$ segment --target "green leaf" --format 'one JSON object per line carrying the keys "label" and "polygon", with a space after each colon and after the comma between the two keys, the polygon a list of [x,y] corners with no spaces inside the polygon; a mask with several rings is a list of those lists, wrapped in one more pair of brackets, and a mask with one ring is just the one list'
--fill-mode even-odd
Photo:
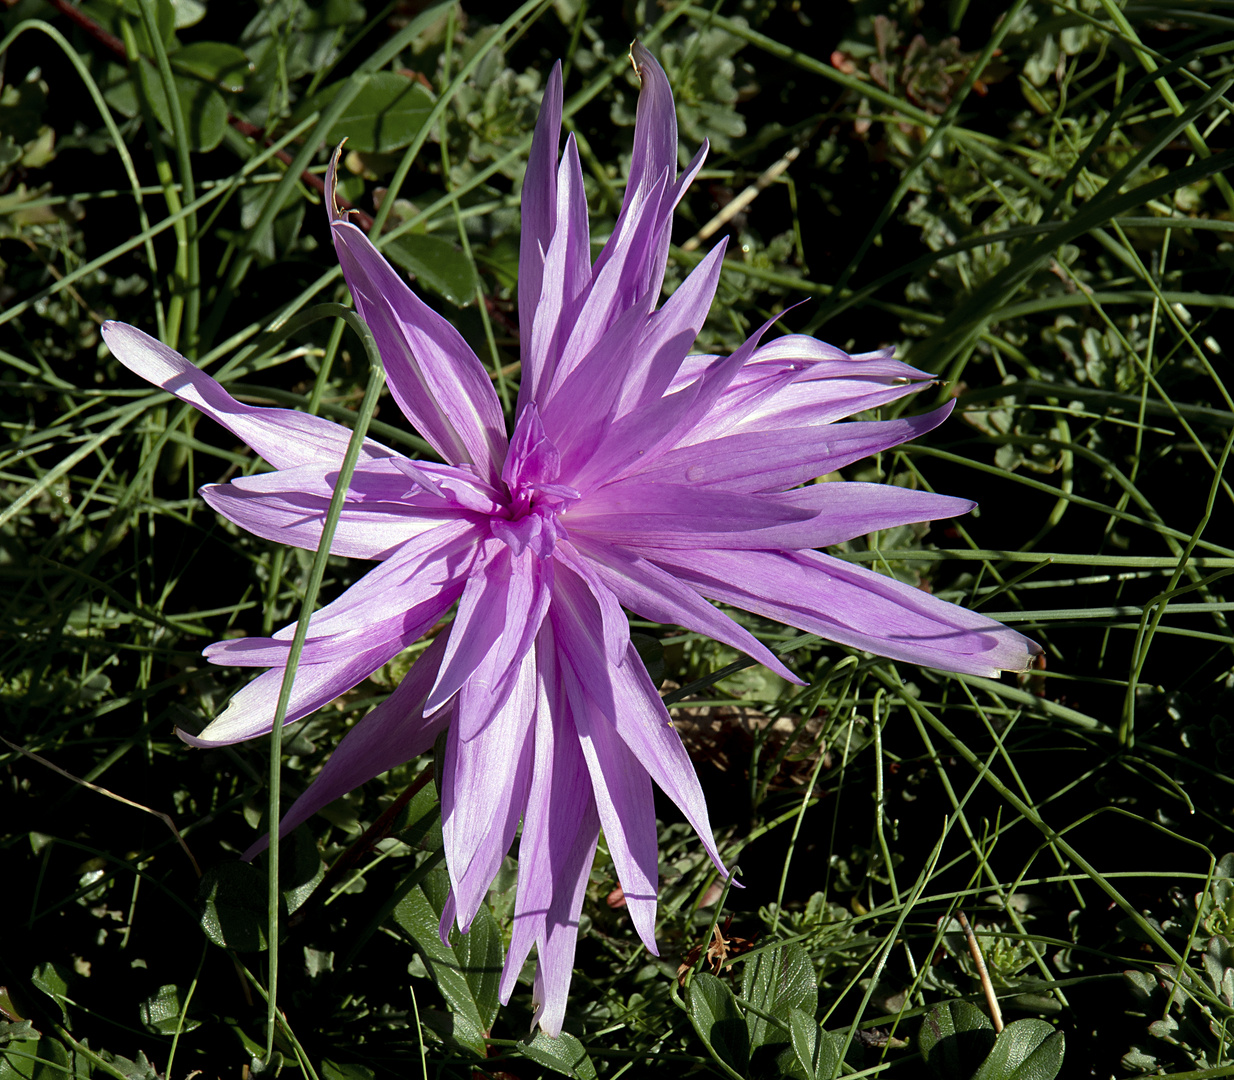
{"label": "green leaf", "polygon": [[253,64],[242,50],[233,45],[217,42],[196,42],[183,47],[169,57],[171,65],[179,71],[210,83],[227,92],[237,93],[244,90],[246,78],[253,70]]}
{"label": "green leaf", "polygon": [[215,944],[241,952],[261,951],[267,948],[267,877],[263,871],[250,863],[232,862],[210,867],[203,876],[198,889],[197,899],[202,929]]}
{"label": "green leaf", "polygon": [[[791,1009],[802,1010],[812,1016],[817,1008],[817,994],[814,968],[804,948],[798,944],[791,944],[752,956],[746,961],[743,971],[742,997],[758,1010],[778,1018],[788,1029]],[[769,1022],[751,1011],[747,1016],[751,1051],[764,1044],[787,1042],[790,1037],[787,1031]]]}
{"label": "green leaf", "polygon": [[995,1036],[991,1022],[979,1008],[969,1002],[957,1000],[935,1006],[926,1016],[919,1035],[920,1048],[927,1063],[936,1074],[948,1080],[960,1080],[972,1076],[991,1051],[995,1043]]}
{"label": "green leaf", "polygon": [[37,966],[31,977],[32,984],[51,997],[59,1007],[61,1012],[61,1022],[68,1026],[68,1015],[66,1007],[68,983],[73,977],[69,970],[51,962]]}
{"label": "green leaf", "polygon": [[474,266],[461,249],[443,238],[430,234],[408,233],[388,243],[383,248],[384,254],[397,265],[415,275],[418,284],[431,289],[461,308],[473,302],[480,282]]}
{"label": "green leaf", "polygon": [[689,986],[688,1000],[691,1023],[700,1037],[716,1059],[738,1074],[743,1075],[749,1062],[750,1049],[748,1028],[743,1014],[732,991],[721,980],[706,972],[700,972],[694,976]]}
{"label": "green leaf", "polygon": [[182,1023],[180,1018],[184,1013],[184,1001],[180,988],[171,984],[160,986],[158,991],[139,1005],[139,1014],[144,1027],[157,1034],[174,1035],[177,1030],[188,1032],[200,1026],[200,1021],[185,1017]]}
{"label": "green leaf", "polygon": [[480,1056],[486,1053],[485,1038],[498,1013],[498,990],[504,955],[501,933],[487,906],[481,905],[468,933],[462,936],[455,927],[450,930],[450,946],[443,945],[439,935],[440,920],[449,890],[449,880],[444,867],[431,873],[398,904],[393,914],[394,922],[411,940],[424,962],[436,986],[452,1009],[454,1039]]}
{"label": "green leaf", "polygon": [[[384,71],[367,74],[359,91],[326,136],[326,145],[334,145],[346,137],[349,149],[365,153],[387,153],[409,145],[423,125],[434,103],[432,94],[420,83],[404,75]],[[339,86],[333,83],[301,103],[294,114],[297,120],[322,109],[338,94]]]}
{"label": "green leaf", "polygon": [[85,1070],[85,1063],[78,1060],[75,1068],[75,1055],[58,1040],[49,1037],[40,1039],[36,1042],[25,1042],[16,1047],[8,1047],[0,1057],[0,1080],[18,1080],[64,1080],[68,1077],[89,1075]]}
{"label": "green leaf", "polygon": [[327,1059],[322,1061],[321,1075],[324,1080],[374,1080],[376,1074],[368,1067],[356,1064],[338,1064]]}
{"label": "green leaf", "polygon": [[1014,1022],[998,1034],[994,1047],[971,1080],[1053,1080],[1061,1070],[1064,1051],[1064,1035],[1046,1021],[1034,1018],[1026,1018]]}
{"label": "green leaf", "polygon": [[[228,111],[222,95],[208,83],[183,75],[174,75],[174,82],[190,146],[194,151],[207,151],[216,147],[222,139],[226,129]],[[162,82],[146,64],[140,63],[135,68],[155,119],[166,132],[172,133],[172,123]],[[104,96],[108,103],[126,116],[137,116],[140,111],[136,87],[132,78],[125,77],[105,91]],[[108,71],[123,71],[112,64]]]}
{"label": "green leaf", "polygon": [[808,1080],[813,1080],[817,1076],[819,1044],[819,1028],[815,1019],[798,1008],[790,1008],[789,1013],[789,1022],[791,1042],[798,1061],[801,1065]]}
{"label": "green leaf", "polygon": [[577,1038],[564,1032],[554,1039],[542,1031],[538,1031],[535,1038],[521,1046],[523,1053],[537,1063],[560,1074],[582,1080],[596,1080],[597,1072],[583,1045]]}

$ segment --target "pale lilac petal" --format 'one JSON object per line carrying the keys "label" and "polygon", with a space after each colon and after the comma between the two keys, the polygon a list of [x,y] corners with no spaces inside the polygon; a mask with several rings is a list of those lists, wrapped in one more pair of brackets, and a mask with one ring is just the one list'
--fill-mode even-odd
{"label": "pale lilac petal", "polygon": [[[507,445],[501,406],[486,370],[456,328],[421,301],[362,232],[335,209],[331,193],[331,226],[335,249],[357,309],[376,339],[390,389],[403,414],[449,464],[472,463],[483,478],[494,477]],[[327,182],[327,190],[333,193],[337,152]]]}
{"label": "pale lilac petal", "polygon": [[[458,597],[464,582],[473,571],[478,553],[479,528],[468,519],[455,518],[412,538],[392,556],[371,570],[336,599],[311,615],[308,636],[317,637],[361,629],[386,618],[402,614],[409,619],[417,619],[410,613],[446,594],[451,594],[446,606]],[[274,634],[275,638],[290,641],[296,630],[294,622]]]}
{"label": "pale lilac petal", "polygon": [[671,483],[721,487],[734,492],[779,492],[845,467],[866,457],[898,445],[936,428],[951,412],[954,403],[950,402],[925,415],[884,421],[860,421],[751,430],[743,426],[731,434],[669,450],[646,468],[632,475]]}
{"label": "pale lilac petal", "polygon": [[670,394],[622,417],[603,431],[597,449],[571,482],[579,491],[586,492],[604,482],[617,479],[624,471],[642,468],[682,440],[683,436],[697,425],[697,417],[712,408],[757,347],[762,336],[776,320],[772,318],[758,329],[730,357],[717,359],[700,378],[680,391]]}
{"label": "pale lilac petal", "polygon": [[[131,325],[111,321],[103,323],[102,334],[113,354],[125,367],[199,410],[236,436],[277,469],[323,461],[338,468],[353,432],[326,419],[288,409],[248,406],[237,401],[217,382],[181,355]],[[395,452],[368,438],[362,446],[362,460],[389,457]]]}
{"label": "pale lilac petal", "polygon": [[[732,379],[709,412],[695,416],[696,423],[677,441],[679,446],[690,445],[746,428],[768,430],[804,425],[828,424],[920,391],[934,377],[891,358],[891,351],[850,356],[827,343],[800,335],[786,335],[757,348],[739,373]],[[670,394],[700,379],[717,358],[688,357],[668,390]]]}
{"label": "pale lilac petal", "polygon": [[[313,490],[330,472],[337,476],[337,469],[314,464],[236,479],[226,484],[205,485],[198,492],[215,511],[251,533],[273,541],[314,551],[318,548],[331,499],[330,491]],[[364,559],[386,559],[405,542],[442,523],[452,512],[445,508],[422,508],[405,501],[381,501],[357,497],[353,486],[349,491],[340,514],[330,549],[332,554]]]}
{"label": "pale lilac petal", "polygon": [[725,245],[721,242],[695,269],[659,312],[651,313],[647,296],[624,312],[554,394],[544,413],[544,423],[555,439],[573,445],[568,464],[574,469],[586,459],[587,448],[599,444],[601,433],[618,417],[661,400],[678,367],[685,358],[709,310],[716,290]]}
{"label": "pale lilac petal", "polygon": [[623,663],[630,640],[629,623],[621,602],[611,589],[600,580],[589,560],[581,556],[570,542],[562,542],[556,549],[556,562],[568,568],[581,579],[591,599],[584,605],[586,611],[579,616],[587,619],[593,636],[598,631],[592,614],[595,610],[599,615],[598,637],[592,636],[591,642],[602,641],[604,658],[612,667]]}
{"label": "pale lilac petal", "polygon": [[1041,651],[1034,642],[1000,623],[877,573],[817,552],[708,551],[690,553],[664,550],[654,555],[655,563],[692,584],[706,596],[779,621],[836,642],[884,656],[954,672],[995,677],[1003,670],[1024,671]]}
{"label": "pale lilac petal", "polygon": [[[483,566],[469,578],[464,587],[439,675],[426,706],[431,709],[442,707],[467,681],[480,677],[490,694],[497,695],[505,674],[514,670],[531,647],[535,635],[547,609],[553,582],[552,564],[527,551],[516,558],[506,546],[495,540],[486,543],[486,557]],[[467,728],[487,722],[485,716],[472,714],[459,720]]]}
{"label": "pale lilac petal", "polygon": [[586,501],[586,508],[570,513],[570,527],[591,539],[634,550],[722,548],[777,550],[799,550],[835,544],[883,528],[964,515],[976,505],[972,501],[885,485],[828,482],[780,494],[745,494],[726,489],[634,480],[622,481],[598,490]]}
{"label": "pale lilac petal", "polygon": [[661,175],[657,185],[641,194],[631,206],[629,214],[619,219],[616,229],[592,270],[592,278],[569,328],[569,334],[562,346],[547,393],[540,393],[536,399],[543,412],[577,365],[595,350],[606,333],[622,315],[641,300],[648,311],[655,299],[644,291],[636,292],[635,286],[642,263],[653,244],[660,224],[654,216],[655,207],[667,178]]}
{"label": "pale lilac petal", "polygon": [[638,554],[594,539],[576,536],[571,542],[599,581],[609,588],[623,606],[649,621],[680,625],[689,630],[702,633],[742,651],[790,682],[802,684],[801,680],[747,630],[703,600],[696,591]]}
{"label": "pale lilac petal", "polygon": [[563,98],[561,63],[556,62],[546,83],[520,195],[521,230],[518,287],[520,338],[524,358],[519,406],[532,399],[541,374],[528,354],[534,328],[535,313],[541,298],[543,263],[553,235],[558,214],[557,181],[557,158],[560,135]]}
{"label": "pale lilac petal", "polygon": [[[554,374],[560,354],[578,315],[578,309],[591,281],[590,231],[586,196],[575,138],[572,133],[567,141],[555,186],[557,202],[556,219],[552,237],[541,256],[535,258],[541,265],[538,303],[535,309],[535,322],[522,352],[522,380],[519,397],[520,412],[530,403],[542,400]],[[520,269],[520,304],[522,300],[522,273]]]}
{"label": "pale lilac petal", "polygon": [[[451,708],[425,715],[423,705],[444,650],[445,638],[441,636],[434,640],[415,662],[394,691],[360,720],[342,739],[312,783],[284,814],[279,825],[279,836],[285,836],[325,806],[377,776],[428,751],[451,718]],[[249,861],[266,848],[269,836],[264,836],[244,852],[242,859]]]}
{"label": "pale lilac petal", "polygon": [[[356,685],[396,655],[420,636],[426,628],[417,626],[414,632],[371,642],[368,648],[330,663],[299,665],[296,670],[284,722],[291,723],[308,715]],[[177,733],[183,741],[196,748],[210,748],[229,745],[271,732],[285,667],[276,667],[257,677],[234,695],[223,712],[196,737],[178,728]]]}
{"label": "pale lilac petal", "polygon": [[727,878],[728,871],[720,857],[710,824],[705,799],[694,768],[664,705],[633,645],[630,645],[626,663],[612,672],[613,692],[619,704],[613,723],[616,733],[648,772],[655,783],[675,804],[696,832],[705,850],[721,874]]}
{"label": "pale lilac petal", "polygon": [[598,707],[588,699],[567,665],[563,665],[575,725],[590,775],[594,797],[604,835],[633,925],[647,949],[656,956],[655,922],[658,881],[658,849],[654,802],[649,774]]}
{"label": "pale lilac petal", "polygon": [[560,1032],[573,965],[579,917],[599,833],[599,821],[586,764],[572,721],[557,668],[551,630],[546,626],[539,637],[536,651],[540,670],[539,707],[536,711],[534,763],[519,850],[519,873],[511,940],[499,988],[500,1001],[508,1002],[532,945],[538,948],[534,1022],[553,1037]]}
{"label": "pale lilac petal", "polygon": [[[456,721],[449,726],[441,782],[443,837],[459,929],[466,933],[512,842],[525,804],[530,779],[534,744],[532,734],[536,712],[537,679],[535,650],[528,650],[518,667],[512,690],[501,707],[492,712],[488,701],[489,687],[463,686],[455,705]],[[488,713],[487,723],[475,731],[476,725],[462,722],[473,708]],[[464,738],[465,728],[473,731]]]}
{"label": "pale lilac petal", "polygon": [[[588,707],[589,730],[594,737],[597,717],[606,719],[638,760],[693,825],[717,866],[725,873],[710,831],[705,804],[697,778],[643,663],[631,643],[623,663],[614,668],[587,646],[595,635],[594,601],[573,574],[558,574],[558,585],[542,637],[555,643],[554,667],[557,686],[577,684],[568,694],[573,724],[579,724],[578,709]],[[663,724],[669,735],[656,730]]]}

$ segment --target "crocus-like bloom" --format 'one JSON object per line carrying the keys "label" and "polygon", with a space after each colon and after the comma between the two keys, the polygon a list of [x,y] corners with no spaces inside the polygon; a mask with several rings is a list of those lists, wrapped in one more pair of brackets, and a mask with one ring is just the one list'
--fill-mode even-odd
{"label": "crocus-like bloom", "polygon": [[[675,207],[704,160],[705,146],[679,177],[674,103],[664,71],[638,44],[632,55],[641,83],[629,181],[613,233],[593,265],[583,179],[573,135],[558,163],[562,102],[560,67],[548,79],[524,183],[518,298],[523,376],[511,435],[485,367],[452,326],[417,298],[356,225],[331,205],[332,237],[358,311],[375,335],[395,402],[444,462],[415,461],[368,439],[348,489],[332,552],[379,562],[364,578],[312,617],[285,719],[302,719],[365,678],[457,609],[394,692],[356,724],[281,824],[288,831],[335,798],[427,749],[447,730],[441,790],[444,845],[452,890],[441,927],[467,930],[522,822],[516,909],[500,993],[507,1002],[534,944],[536,1021],[551,1035],[561,1029],[584,891],[602,827],[634,928],[653,954],[658,861],[652,780],[677,804],[724,873],[694,770],[629,636],[626,613],[710,635],[799,682],[767,648],[710,602],[722,601],[855,648],[944,670],[990,676],[1027,667],[1038,647],[996,622],[815,550],[871,531],[963,514],[972,502],[888,485],[808,482],[936,427],[951,407],[906,420],[835,422],[920,390],[930,377],[879,352],[855,356],[808,337],[791,335],[760,345],[765,326],[730,357],[687,355],[714,297],[725,246],[717,245],[657,311]],[[184,358],[132,327],[109,322],[103,336],[122,364],[207,414],[259,453],[275,470],[201,489],[220,514],[261,537],[315,550],[349,436],[348,429],[302,412],[242,405]],[[193,747],[220,747],[269,732],[295,626],[271,637],[216,642],[205,651],[213,663],[265,668],[199,736],[181,735]]]}

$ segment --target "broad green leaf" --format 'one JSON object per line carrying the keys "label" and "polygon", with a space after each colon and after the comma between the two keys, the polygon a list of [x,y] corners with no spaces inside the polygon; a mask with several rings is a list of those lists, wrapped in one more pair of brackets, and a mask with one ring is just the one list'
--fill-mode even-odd
{"label": "broad green leaf", "polygon": [[564,1032],[554,1039],[541,1031],[537,1031],[535,1038],[521,1047],[524,1054],[539,1064],[560,1074],[580,1080],[596,1080],[597,1072],[583,1045],[577,1038]]}
{"label": "broad green leaf", "polygon": [[383,251],[392,262],[415,275],[418,284],[433,290],[455,305],[462,307],[473,302],[480,282],[474,267],[463,251],[442,237],[429,234],[408,233],[386,244]]}
{"label": "broad green leaf", "polygon": [[51,997],[60,1008],[62,1022],[68,1026],[68,1015],[66,1007],[68,984],[72,977],[69,970],[50,962],[37,966],[31,977],[32,984]]}
{"label": "broad green leaf", "polygon": [[431,873],[398,904],[393,915],[394,922],[411,939],[438,989],[451,1007],[454,1039],[483,1057],[486,1051],[485,1037],[498,1012],[498,988],[504,953],[500,930],[486,905],[481,905],[468,933],[463,936],[454,926],[450,932],[450,946],[443,945],[439,935],[440,918],[449,892],[449,880],[444,867]]}
{"label": "broad green leaf", "polygon": [[[222,95],[214,88],[201,80],[183,75],[175,75],[174,80],[190,146],[195,151],[209,151],[219,144],[226,129],[228,111]],[[172,132],[172,123],[162,82],[145,63],[137,65],[135,69],[156,120],[168,133]],[[125,76],[106,90],[104,96],[108,103],[126,116],[137,116],[140,111],[136,88],[132,79]],[[122,68],[111,65],[108,72],[124,72]]]}
{"label": "broad green leaf", "polygon": [[200,0],[170,0],[171,6],[174,12],[174,23],[175,29],[183,29],[195,25],[205,17],[206,11],[205,3]]}
{"label": "broad green leaf", "polygon": [[[422,84],[404,75],[383,71],[367,75],[359,91],[332,128],[326,138],[327,145],[334,145],[346,137],[349,149],[365,153],[386,153],[407,146],[419,132],[433,105],[433,96]],[[338,85],[330,85],[300,104],[295,115],[298,120],[325,107],[338,92]]]}
{"label": "broad green leaf", "polygon": [[13,1046],[6,1047],[0,1057],[0,1080],[63,1080],[67,1077],[90,1075],[75,1068],[74,1054],[57,1039],[45,1037],[35,1042],[25,1041]]}
{"label": "broad green leaf", "polygon": [[977,1072],[973,1074],[972,1080],[1052,1080],[1060,1073],[1064,1051],[1064,1035],[1046,1021],[1034,1018],[1025,1018],[1012,1023],[999,1033],[993,1048]]}
{"label": "broad green leaf", "polygon": [[267,948],[267,877],[264,871],[249,863],[229,862],[212,867],[205,872],[198,887],[197,901],[202,929],[215,944],[241,952],[261,951]]}
{"label": "broad green leaf", "polygon": [[242,50],[233,45],[217,42],[197,42],[185,46],[169,57],[171,65],[181,72],[213,84],[222,90],[235,93],[244,90],[246,77],[253,71],[253,64]]}
{"label": "broad green leaf", "polygon": [[341,1064],[326,1059],[322,1061],[321,1074],[322,1080],[374,1080],[375,1075],[374,1071],[366,1066],[351,1063]]}
{"label": "broad green leaf", "polygon": [[921,1051],[931,1069],[946,1080],[962,1080],[973,1075],[994,1046],[995,1036],[991,1022],[979,1008],[969,1002],[957,1000],[943,1003],[931,1009],[923,1021],[919,1037]]}
{"label": "broad green leaf", "polygon": [[817,994],[814,968],[804,948],[798,944],[791,944],[758,954],[746,960],[743,971],[742,997],[757,1009],[782,1021],[785,1027],[777,1027],[752,1011],[747,1016],[751,1051],[767,1043],[789,1042],[788,1029],[791,1009],[799,1009],[812,1016],[817,1008]]}
{"label": "broad green leaf", "polygon": [[691,1023],[707,1047],[717,1059],[739,1074],[744,1074],[750,1055],[749,1033],[745,1018],[732,991],[718,978],[706,972],[700,972],[694,976],[689,986],[688,1000]]}
{"label": "broad green leaf", "polygon": [[169,984],[160,987],[158,991],[139,1005],[139,1015],[144,1026],[154,1033],[164,1035],[174,1035],[177,1030],[184,1032],[191,1031],[200,1025],[200,1021],[186,1017],[181,1021],[184,1010],[184,999],[179,987]]}
{"label": "broad green leaf", "polygon": [[797,1008],[790,1008],[789,1013],[789,1022],[791,1042],[798,1061],[809,1080],[813,1080],[817,1074],[819,1042],[819,1027],[814,1017]]}

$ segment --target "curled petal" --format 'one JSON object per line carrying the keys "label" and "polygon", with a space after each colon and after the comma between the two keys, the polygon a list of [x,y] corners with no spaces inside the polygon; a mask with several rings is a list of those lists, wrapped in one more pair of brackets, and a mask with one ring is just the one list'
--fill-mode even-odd
{"label": "curled petal", "polygon": [[[288,409],[248,406],[237,401],[217,382],[184,357],[133,326],[110,321],[103,324],[102,334],[113,354],[129,370],[199,410],[239,438],[277,469],[324,462],[339,467],[352,434],[348,429],[325,419]],[[361,459],[373,459],[392,456],[394,452],[371,439],[364,440]]]}

